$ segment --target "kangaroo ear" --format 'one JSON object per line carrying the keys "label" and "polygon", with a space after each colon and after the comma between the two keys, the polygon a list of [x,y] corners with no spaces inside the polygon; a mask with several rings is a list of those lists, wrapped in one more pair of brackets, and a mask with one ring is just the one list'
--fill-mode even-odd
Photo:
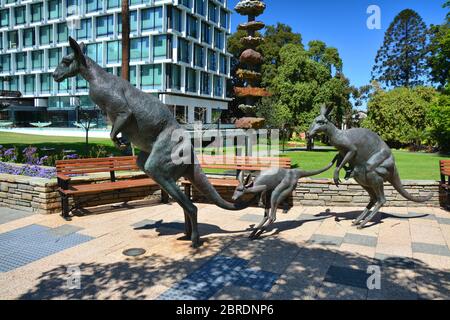
{"label": "kangaroo ear", "polygon": [[[69,37],[69,40],[70,46],[72,49],[78,62],[79,62],[85,67],[87,67],[87,63],[82,49],[75,40],[71,37]],[[84,50],[84,44],[82,44],[83,48]]]}
{"label": "kangaroo ear", "polygon": [[333,107],[329,106],[331,107],[326,108],[325,116],[328,117],[331,113],[333,109]]}
{"label": "kangaroo ear", "polygon": [[241,185],[244,185],[244,173],[245,172],[241,171],[238,176],[238,180]]}
{"label": "kangaroo ear", "polygon": [[323,104],[321,105],[320,114],[324,116],[325,116],[327,112],[327,108],[325,104]]}

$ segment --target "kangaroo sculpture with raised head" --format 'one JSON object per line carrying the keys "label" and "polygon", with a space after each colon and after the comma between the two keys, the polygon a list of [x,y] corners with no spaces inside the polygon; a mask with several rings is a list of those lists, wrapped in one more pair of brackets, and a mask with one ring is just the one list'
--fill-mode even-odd
{"label": "kangaroo sculpture with raised head", "polygon": [[[240,210],[248,207],[249,203],[234,204],[224,200],[209,182],[199,164],[190,139],[173,139],[173,131],[178,130],[183,130],[167,107],[155,97],[134,87],[127,81],[107,72],[91,59],[84,55],[84,43],[78,44],[73,38],[69,37],[69,42],[73,53],[63,57],[53,74],[54,81],[60,82],[68,78],[80,75],[89,83],[89,95],[92,101],[106,113],[112,124],[111,138],[117,147],[122,147],[118,137],[119,133],[125,134],[132,143],[142,151],[138,154],[137,166],[149,176],[184,209],[186,221],[186,235],[191,239],[193,247],[198,247],[200,243],[197,222],[197,208],[178,186],[177,181],[182,177],[188,180],[203,194],[216,205],[227,210]],[[179,154],[186,150],[190,150],[189,162],[178,163],[173,160],[173,154]]]}
{"label": "kangaroo sculpture with raised head", "polygon": [[425,202],[431,199],[432,194],[424,197],[417,197],[408,193],[403,186],[396,166],[394,157],[388,145],[375,133],[367,129],[361,128],[357,128],[346,130],[340,130],[327,118],[332,109],[324,106],[321,109],[321,114],[315,119],[310,128],[308,136],[313,137],[319,133],[323,133],[329,137],[331,143],[338,151],[341,158],[334,173],[334,182],[338,186],[340,182],[339,177],[340,170],[344,168],[348,163],[347,175],[352,177],[370,194],[370,201],[368,205],[361,215],[352,223],[362,228],[375,217],[381,208],[386,202],[384,191],[384,182],[389,182],[402,196],[411,201],[418,202]]}

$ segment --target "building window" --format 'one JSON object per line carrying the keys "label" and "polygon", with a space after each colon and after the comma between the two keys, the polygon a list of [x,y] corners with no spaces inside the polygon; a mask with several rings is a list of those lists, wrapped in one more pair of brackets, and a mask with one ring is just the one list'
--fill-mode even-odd
{"label": "building window", "polygon": [[40,84],[41,86],[40,91],[43,93],[50,93],[51,90],[52,78],[51,74],[47,73],[43,74],[40,74]]}
{"label": "building window", "polygon": [[120,63],[120,62],[122,58],[122,49],[121,42],[119,41],[112,41],[107,43],[107,63]]}
{"label": "building window", "polygon": [[195,0],[195,12],[200,15],[205,16],[206,12],[206,0]]}
{"label": "building window", "polygon": [[35,75],[25,75],[24,78],[24,90],[26,94],[34,94],[35,92]]}
{"label": "building window", "polygon": [[137,5],[145,3],[146,0],[130,0],[130,5]]}
{"label": "building window", "polygon": [[195,93],[196,91],[197,93],[197,75],[196,71],[190,68],[186,68],[185,81],[185,87],[186,91]]}
{"label": "building window", "polygon": [[8,48],[10,49],[14,49],[18,47],[18,32],[16,31],[10,31],[7,33],[8,41]]}
{"label": "building window", "polygon": [[31,5],[31,22],[41,22],[43,18],[42,15],[43,4],[42,2],[40,3],[36,3]]}
{"label": "building window", "polygon": [[225,75],[228,74],[228,60],[226,56],[221,54],[220,57],[220,73],[225,74]]}
{"label": "building window", "polygon": [[80,4],[80,0],[66,0],[67,16],[78,15],[80,15],[80,9],[79,11]]}
{"label": "building window", "polygon": [[137,38],[131,39],[130,44],[130,59],[133,60],[141,60],[139,61],[147,60],[149,57],[149,37],[140,37],[142,38]]}
{"label": "building window", "polygon": [[0,11],[0,27],[4,27],[9,26],[9,9],[5,9]]}
{"label": "building window", "polygon": [[90,12],[92,12],[99,11],[103,9],[102,4],[103,4],[103,0],[86,0],[86,6],[88,14]]}
{"label": "building window", "polygon": [[179,65],[171,64],[167,64],[167,68],[166,72],[168,76],[169,79],[168,84],[169,88],[179,90],[181,89],[181,68]]}
{"label": "building window", "polygon": [[160,35],[158,36],[154,36],[153,39],[153,55],[154,59],[161,58],[167,58],[167,36],[165,35]]}
{"label": "building window", "polygon": [[[136,10],[130,12],[130,31],[132,32],[136,32],[137,30],[137,12]],[[121,34],[122,32],[122,18],[120,13],[119,12],[118,19],[118,33]]]}
{"label": "building window", "polygon": [[58,43],[67,42],[68,40],[68,32],[67,23],[61,23],[57,25],[57,41]]}
{"label": "building window", "polygon": [[193,38],[198,38],[198,19],[193,16],[188,14],[187,16],[186,23],[186,31],[187,35]]}
{"label": "building window", "polygon": [[19,78],[18,76],[15,76],[11,77],[11,78],[9,82],[9,90],[14,91],[18,91],[19,89]]}
{"label": "building window", "polygon": [[188,109],[184,106],[175,106],[175,117],[178,123],[182,124],[186,124],[187,122],[187,114],[186,109]]}
{"label": "building window", "polygon": [[140,85],[142,90],[160,89],[162,84],[162,65],[158,64],[159,65],[145,65],[141,66],[141,83]]}
{"label": "building window", "polygon": [[62,58],[62,52],[60,48],[53,48],[55,49],[50,49],[48,52],[48,60],[49,68],[56,68],[60,62]]}
{"label": "building window", "polygon": [[76,89],[79,90],[84,90],[84,91],[88,89],[88,84],[86,80],[80,76],[78,75],[76,78]]}
{"label": "building window", "polygon": [[35,70],[39,70],[43,68],[43,51],[41,50],[37,51],[33,51],[31,52],[32,56],[32,69]]}
{"label": "building window", "polygon": [[35,30],[34,28],[30,28],[28,29],[24,29],[23,32],[23,46],[26,47],[31,47],[35,45]]}
{"label": "building window", "polygon": [[222,97],[223,93],[223,78],[218,76],[214,76],[214,95],[218,97]]}
{"label": "building window", "polygon": [[210,76],[209,74],[205,72],[201,72],[201,94],[208,95],[210,95],[211,91],[210,89],[211,87],[210,81]]}
{"label": "building window", "polygon": [[210,1],[208,5],[208,12],[209,20],[215,23],[219,22],[218,21],[218,7]]}
{"label": "building window", "polygon": [[77,40],[84,40],[91,39],[92,37],[92,21],[89,17],[88,19],[84,19],[80,21],[80,29],[77,30]]}
{"label": "building window", "polygon": [[22,7],[15,7],[14,9],[15,25],[17,25],[24,24],[26,19],[25,20],[26,12],[26,7],[24,6],[20,6]]}
{"label": "building window", "polygon": [[196,44],[195,47],[194,58],[194,62],[195,66],[203,68],[205,63],[205,49],[201,46]]}
{"label": "building window", "polygon": [[62,17],[62,5],[61,0],[49,0],[48,3],[48,18],[51,19],[56,19]]}
{"label": "building window", "polygon": [[208,70],[216,72],[217,70],[217,54],[216,52],[212,50],[208,50]]}
{"label": "building window", "polygon": [[109,9],[113,8],[117,8],[120,7],[121,3],[121,1],[119,0],[107,0],[107,8]]}
{"label": "building window", "polygon": [[150,31],[157,30],[162,31],[163,22],[162,11],[162,7],[158,7],[154,8],[151,8],[142,10],[141,13],[141,27],[142,31]]}
{"label": "building window", "polygon": [[3,50],[3,33],[0,32],[0,50]]}
{"label": "building window", "polygon": [[168,24],[169,28],[180,32],[182,31],[182,11],[175,7],[172,6],[168,7],[168,12],[167,16]]}
{"label": "building window", "polygon": [[16,56],[16,68],[18,71],[22,71],[26,70],[27,55],[26,52],[21,52],[23,53],[17,53]]}
{"label": "building window", "polygon": [[220,12],[220,26],[226,29],[228,29],[229,25],[228,24],[229,18],[228,18],[229,16],[227,12],[225,10],[221,9]]}
{"label": "building window", "polygon": [[102,43],[97,43],[93,44],[88,44],[87,47],[87,55],[97,63],[101,65],[103,62],[103,58],[102,56],[103,52],[103,47]]}
{"label": "building window", "polygon": [[1,69],[0,72],[5,73],[5,72],[9,72],[11,68],[11,56],[8,54],[4,55],[1,55],[0,58]]}
{"label": "building window", "polygon": [[209,44],[211,44],[211,26],[208,24],[204,22],[202,22],[202,42]]}
{"label": "building window", "polygon": [[207,110],[206,108],[199,107],[195,107],[194,112],[194,118],[195,122],[200,122],[204,124],[207,122],[206,116]]}
{"label": "building window", "polygon": [[178,60],[186,63],[190,63],[191,61],[191,49],[190,42],[184,39],[180,38],[179,37],[178,50]]}
{"label": "building window", "polygon": [[106,16],[96,17],[96,28],[97,28],[96,32],[98,37],[105,36],[110,36],[114,34],[113,23],[113,15],[110,15]]}
{"label": "building window", "polygon": [[187,8],[191,9],[192,7],[192,0],[181,0],[181,4],[185,6]]}
{"label": "building window", "polygon": [[42,26],[39,28],[40,44],[42,45],[46,45],[52,43],[53,41],[52,25],[47,25],[49,26]]}
{"label": "building window", "polygon": [[69,90],[70,82],[69,84],[69,79],[65,79],[57,84],[57,89],[59,93],[67,93]]}
{"label": "building window", "polygon": [[215,43],[215,47],[221,50],[225,49],[224,48],[224,41],[225,37],[224,33],[216,29],[215,29],[214,33]]}

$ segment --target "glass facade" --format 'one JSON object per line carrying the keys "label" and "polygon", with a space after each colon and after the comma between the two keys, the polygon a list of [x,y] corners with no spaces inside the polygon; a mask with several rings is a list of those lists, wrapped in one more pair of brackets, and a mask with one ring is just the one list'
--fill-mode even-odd
{"label": "glass facade", "polygon": [[[130,84],[157,95],[170,106],[171,92],[176,91],[173,96],[185,95],[188,102],[186,106],[171,105],[175,116],[186,123],[194,121],[193,108],[206,108],[207,117],[201,119],[209,119],[213,107],[226,109],[228,101],[225,95],[226,80],[229,76],[230,55],[226,50],[226,39],[229,34],[230,11],[225,5],[225,1],[199,0],[157,1],[143,0],[130,0]],[[122,53],[120,37],[122,31],[121,0],[33,0],[19,1],[1,0],[0,5],[0,89],[20,91],[24,98],[48,99],[49,108],[70,108],[73,94],[81,97],[85,104],[89,103],[87,81],[80,76],[56,84],[51,75],[63,56],[72,52],[68,42],[69,36],[86,43],[85,54],[107,71],[120,76]],[[200,95],[211,99],[194,99]],[[204,105],[196,106],[200,101],[204,101]]]}

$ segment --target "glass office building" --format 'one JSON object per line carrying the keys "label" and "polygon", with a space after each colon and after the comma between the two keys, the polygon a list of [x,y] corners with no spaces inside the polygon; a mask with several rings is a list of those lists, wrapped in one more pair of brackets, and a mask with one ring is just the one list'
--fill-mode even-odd
{"label": "glass office building", "polygon": [[[154,94],[167,105],[181,123],[192,123],[196,121],[210,123],[220,111],[226,109],[229,101],[226,97],[226,81],[230,74],[230,55],[227,51],[227,37],[230,33],[230,20],[231,12],[227,7],[227,0],[130,0],[130,80],[133,85],[150,94]],[[60,126],[70,125],[77,117],[75,110],[78,106],[85,108],[95,108],[88,96],[88,84],[80,77],[69,79],[60,83],[54,82],[51,75],[63,56],[71,52],[68,42],[69,35],[86,45],[86,54],[109,72],[120,76],[122,55],[121,46],[122,19],[121,14],[121,0],[0,0],[0,90],[21,91],[23,98],[34,98],[34,107],[47,110],[51,121]],[[14,117],[24,118],[33,109],[28,108]]]}

